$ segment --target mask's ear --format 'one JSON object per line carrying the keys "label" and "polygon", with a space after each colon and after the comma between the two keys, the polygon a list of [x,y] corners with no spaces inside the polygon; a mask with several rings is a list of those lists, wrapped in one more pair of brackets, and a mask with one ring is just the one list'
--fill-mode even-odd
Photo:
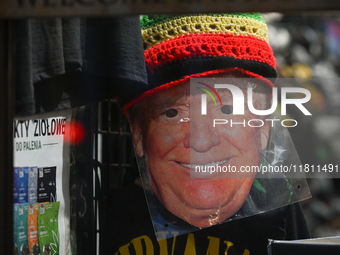
{"label": "mask's ear", "polygon": [[261,150],[264,150],[267,146],[269,135],[269,122],[267,121],[266,120],[264,124],[261,128]]}
{"label": "mask's ear", "polygon": [[132,134],[133,141],[136,152],[139,157],[142,157],[144,155],[143,146],[142,135],[140,127],[135,123],[134,125],[130,124],[130,127]]}

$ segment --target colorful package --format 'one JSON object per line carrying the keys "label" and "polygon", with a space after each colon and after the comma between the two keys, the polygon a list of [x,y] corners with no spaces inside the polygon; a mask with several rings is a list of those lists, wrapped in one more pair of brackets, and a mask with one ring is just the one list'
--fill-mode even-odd
{"label": "colorful package", "polygon": [[36,203],[37,201],[37,192],[38,174],[38,168],[36,167],[30,167],[29,169],[28,186],[28,202],[31,203]]}
{"label": "colorful package", "polygon": [[56,202],[56,167],[54,166],[55,167],[50,167],[38,168],[38,201],[39,203],[46,202]]}
{"label": "colorful package", "polygon": [[27,224],[28,208],[28,204],[20,204],[18,206],[17,223],[16,221],[17,229],[17,243],[18,251],[20,255],[29,255],[28,238],[28,234],[27,236],[28,231]]}
{"label": "colorful package", "polygon": [[18,211],[19,205],[14,205],[13,208],[13,233],[14,241],[13,239],[14,245],[13,255],[18,254],[17,237],[17,221]]}
{"label": "colorful package", "polygon": [[60,202],[54,202],[56,203],[39,204],[38,225],[38,229],[40,249],[42,255],[55,255],[59,254],[59,239],[58,220],[58,216],[59,212]]}
{"label": "colorful package", "polygon": [[13,170],[13,202],[14,204],[18,203],[18,187],[19,171],[19,167],[15,167]]}
{"label": "colorful package", "polygon": [[27,167],[20,167],[19,170],[18,189],[18,201],[20,204],[23,203],[27,203],[28,201],[28,176],[29,168]]}
{"label": "colorful package", "polygon": [[32,255],[40,255],[40,250],[38,234],[38,220],[39,204],[29,204],[28,207],[28,241],[30,253]]}

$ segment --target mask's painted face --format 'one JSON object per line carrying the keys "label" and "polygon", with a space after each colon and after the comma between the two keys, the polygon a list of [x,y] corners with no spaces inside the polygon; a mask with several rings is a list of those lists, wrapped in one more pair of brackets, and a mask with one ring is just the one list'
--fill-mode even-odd
{"label": "mask's painted face", "polygon": [[191,105],[201,98],[190,96],[190,90],[189,81],[180,85],[159,92],[143,101],[149,110],[147,127],[143,135],[138,127],[132,127],[135,146],[138,156],[145,156],[148,175],[156,196],[165,207],[176,216],[197,227],[207,227],[221,222],[234,215],[244,203],[249,193],[255,173],[247,173],[238,178],[190,178],[190,170],[197,165],[201,166],[215,164],[222,166],[236,166],[236,170],[243,166],[259,166],[260,152],[267,144],[268,132],[268,125],[258,128],[240,125],[236,125],[232,127],[225,125],[212,126],[212,119],[228,119],[232,116],[234,122],[246,122],[250,119],[256,119],[249,112],[242,116],[231,115],[232,107],[232,101],[228,93],[220,93],[223,105],[230,105],[222,109],[221,104],[214,107],[209,107],[209,118],[201,115],[200,110],[189,112]]}

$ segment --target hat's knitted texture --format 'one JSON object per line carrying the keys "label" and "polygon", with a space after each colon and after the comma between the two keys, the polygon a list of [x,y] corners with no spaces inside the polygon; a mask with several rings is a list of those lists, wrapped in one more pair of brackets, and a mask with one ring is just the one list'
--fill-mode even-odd
{"label": "hat's knitted texture", "polygon": [[206,76],[211,74],[237,70],[252,77],[260,78],[273,87],[272,80],[276,79],[275,59],[268,41],[267,27],[261,15],[257,14],[243,14],[213,14],[170,16],[157,16],[150,19],[146,16],[142,18],[141,23],[144,52],[148,75],[149,89],[124,106],[124,112],[132,105],[144,97],[152,95],[158,91],[171,87],[194,77]]}

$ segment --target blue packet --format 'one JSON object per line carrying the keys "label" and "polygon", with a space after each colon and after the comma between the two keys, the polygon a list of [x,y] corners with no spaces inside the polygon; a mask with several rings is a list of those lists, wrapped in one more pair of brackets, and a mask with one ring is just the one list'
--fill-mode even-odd
{"label": "blue packet", "polygon": [[37,202],[37,198],[38,182],[38,169],[35,165],[35,167],[31,167],[29,168],[28,185],[28,201],[29,203],[33,203]]}
{"label": "blue packet", "polygon": [[20,167],[19,170],[18,189],[18,200],[19,204],[28,202],[28,181],[29,167]]}
{"label": "blue packet", "polygon": [[19,200],[18,199],[18,191],[19,183],[18,185],[19,175],[19,167],[14,167],[13,172],[13,203],[16,204],[17,204]]}

